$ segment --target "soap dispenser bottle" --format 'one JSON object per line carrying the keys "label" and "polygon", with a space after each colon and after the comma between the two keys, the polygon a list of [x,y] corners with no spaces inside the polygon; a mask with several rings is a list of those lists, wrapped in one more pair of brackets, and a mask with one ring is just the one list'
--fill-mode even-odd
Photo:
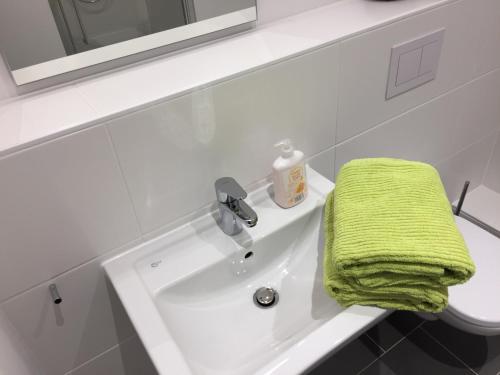
{"label": "soap dispenser bottle", "polygon": [[282,154],[273,162],[273,171],[272,176],[274,187],[274,199],[277,204],[284,208],[290,208],[302,202],[307,197],[307,183],[304,156],[303,152],[294,149],[292,143],[288,138],[275,144],[275,147],[280,148]]}

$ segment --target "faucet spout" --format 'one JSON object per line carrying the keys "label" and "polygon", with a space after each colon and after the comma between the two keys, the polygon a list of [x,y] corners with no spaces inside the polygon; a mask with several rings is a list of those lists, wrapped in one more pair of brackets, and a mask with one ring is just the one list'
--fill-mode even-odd
{"label": "faucet spout", "polygon": [[236,201],[236,206],[233,211],[237,218],[244,224],[248,227],[252,227],[256,226],[258,219],[256,212],[243,200],[238,200],[240,201]]}
{"label": "faucet spout", "polygon": [[215,184],[216,195],[217,197],[220,215],[220,225],[222,230],[229,235],[234,235],[240,233],[243,229],[242,224],[248,227],[253,227],[257,224],[258,218],[256,212],[243,200],[246,198],[247,194],[239,184],[232,178],[228,177],[224,177],[217,180]]}

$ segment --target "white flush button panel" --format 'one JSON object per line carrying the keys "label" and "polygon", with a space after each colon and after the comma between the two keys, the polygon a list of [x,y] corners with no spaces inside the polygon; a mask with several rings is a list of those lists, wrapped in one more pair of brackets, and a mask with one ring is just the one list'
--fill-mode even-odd
{"label": "white flush button panel", "polygon": [[430,81],[436,78],[445,29],[440,29],[417,39],[394,46],[392,49],[386,98],[389,99]]}

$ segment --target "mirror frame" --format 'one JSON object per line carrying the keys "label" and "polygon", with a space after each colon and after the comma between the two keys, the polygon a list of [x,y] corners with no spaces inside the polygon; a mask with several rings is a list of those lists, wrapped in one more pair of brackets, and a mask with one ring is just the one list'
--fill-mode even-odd
{"label": "mirror frame", "polygon": [[[212,40],[249,29],[254,25],[257,18],[257,6],[255,6],[197,22],[118,43],[48,61],[23,68],[10,71],[15,83],[19,87],[40,82],[31,89],[40,88],[78,78],[142,60]],[[4,61],[8,64],[8,59]]]}

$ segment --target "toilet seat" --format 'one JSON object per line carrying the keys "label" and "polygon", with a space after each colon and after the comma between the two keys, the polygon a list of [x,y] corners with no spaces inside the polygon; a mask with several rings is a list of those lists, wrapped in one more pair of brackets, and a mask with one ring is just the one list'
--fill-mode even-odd
{"label": "toilet seat", "polygon": [[490,327],[475,324],[471,322],[466,320],[462,317],[455,315],[447,309],[443,313],[437,314],[437,318],[438,318],[452,326],[461,330],[467,332],[478,335],[489,336],[500,335],[500,326],[495,327],[489,326]]}
{"label": "toilet seat", "polygon": [[470,254],[476,265],[476,273],[467,283],[449,288],[449,306],[439,317],[453,325],[460,325],[460,328],[473,333],[485,334],[489,331],[493,334],[500,334],[500,239],[460,217],[456,217],[456,222],[467,244]]}

